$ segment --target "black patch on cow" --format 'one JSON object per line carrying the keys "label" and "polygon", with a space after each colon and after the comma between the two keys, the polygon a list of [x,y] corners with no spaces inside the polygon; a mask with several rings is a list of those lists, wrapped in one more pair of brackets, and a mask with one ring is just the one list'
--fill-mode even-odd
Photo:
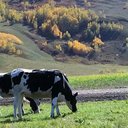
{"label": "black patch on cow", "polygon": [[28,79],[26,83],[26,85],[28,85],[27,89],[28,88],[33,94],[33,92],[37,92],[39,88],[41,91],[46,91],[51,88],[54,84],[55,74],[52,70],[52,72],[50,71],[44,70],[46,71],[37,71],[29,73]]}
{"label": "black patch on cow", "polygon": [[15,85],[20,84],[22,75],[23,75],[23,72],[20,72],[19,75],[16,76],[12,78],[13,84]]}
{"label": "black patch on cow", "polygon": [[9,90],[12,89],[11,76],[9,73],[7,74],[6,74],[0,77],[0,87],[2,90],[2,92],[7,94],[8,92],[9,94]]}
{"label": "black patch on cow", "polygon": [[23,78],[26,79],[27,77],[26,73],[25,75],[24,73]]}

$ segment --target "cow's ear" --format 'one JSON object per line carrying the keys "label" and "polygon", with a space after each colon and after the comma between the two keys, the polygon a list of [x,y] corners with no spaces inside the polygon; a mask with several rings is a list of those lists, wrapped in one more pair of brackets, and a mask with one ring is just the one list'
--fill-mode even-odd
{"label": "cow's ear", "polygon": [[78,94],[78,93],[77,91],[74,95],[75,98]]}

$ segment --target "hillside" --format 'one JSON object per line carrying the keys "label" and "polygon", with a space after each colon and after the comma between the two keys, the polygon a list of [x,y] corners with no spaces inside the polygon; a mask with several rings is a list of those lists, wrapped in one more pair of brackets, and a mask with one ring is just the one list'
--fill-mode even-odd
{"label": "hillside", "polygon": [[[44,35],[47,39],[46,43],[49,45],[41,44],[44,42],[36,40],[36,42],[40,49],[52,55],[56,60],[61,61],[70,61],[73,57],[77,55],[82,57],[82,59],[77,59],[78,61],[83,63],[88,64],[91,59],[91,63],[95,63],[95,61],[99,63],[110,63],[127,64],[127,47],[124,47],[126,42],[127,33],[127,18],[128,18],[126,14],[127,10],[127,1],[121,2],[117,0],[108,2],[105,2],[105,0],[91,1],[76,0],[68,1],[69,0],[63,1],[56,1],[56,2],[51,0],[50,3],[53,7],[52,8],[48,6],[45,7],[44,5],[48,1],[42,0],[35,1],[35,3],[31,5],[26,5],[26,6],[22,4],[23,8],[25,6],[27,10],[31,10],[31,8],[37,8],[36,12],[37,14],[29,11],[27,15],[24,15],[27,17],[25,22],[33,28],[35,29],[38,34],[44,37]],[[82,48],[79,46],[73,46],[78,48],[70,48],[67,44],[68,40],[77,40],[81,43],[84,43],[87,47],[92,45],[91,43],[94,37],[99,37],[104,43],[103,47],[98,48],[98,50],[93,47],[93,51],[84,50],[86,51],[82,52]],[[66,13],[66,19],[56,21],[54,17],[60,18],[65,10],[64,16],[67,9],[68,15]],[[74,15],[73,12],[78,12],[74,14],[80,16],[78,17],[84,16],[84,20],[80,20],[77,24],[77,19]],[[14,8],[20,7],[22,3],[13,3],[9,4]],[[45,15],[49,18],[42,22],[41,16],[44,17]],[[37,17],[37,24],[32,17]],[[65,6],[71,7],[68,9],[60,6]],[[88,11],[89,9],[93,10],[97,13],[91,12],[93,11]],[[72,6],[76,6],[79,8],[72,8]],[[45,11],[50,13],[44,15]],[[85,17],[92,17],[90,20]],[[123,30],[120,29],[122,24],[123,26]],[[60,16],[60,17],[56,13],[57,10]],[[83,29],[86,24],[87,28]],[[50,19],[52,23],[48,23]],[[106,27],[102,28],[104,24]],[[38,25],[37,29],[34,28]],[[75,19],[71,19],[72,16]],[[86,22],[90,22],[87,25]],[[121,63],[123,59],[124,63]],[[84,8],[86,10],[81,10]],[[44,6],[42,9],[41,6]]]}
{"label": "hillside", "polygon": [[91,9],[92,9],[97,12],[98,15],[102,15],[105,14],[107,20],[109,20],[119,22],[124,26],[123,34],[122,35],[118,35],[118,38],[115,40],[107,41],[104,53],[103,52],[101,56],[104,56],[101,58],[109,58],[108,61],[110,58],[110,62],[116,61],[114,62],[119,64],[126,65],[128,64],[128,57],[127,59],[128,53],[128,49],[125,45],[126,41],[125,38],[128,37],[128,14],[127,16],[128,8],[128,1],[126,0],[121,1],[117,0],[108,1],[102,0],[92,0],[94,1],[90,1],[92,5]]}
{"label": "hillside", "polygon": [[[8,71],[13,68],[19,67],[32,68],[58,68],[70,74],[92,74],[104,72],[113,72],[127,71],[127,67],[119,66],[115,65],[113,68],[113,65],[100,65],[103,64],[115,64],[127,65],[128,61],[127,57],[128,53],[127,45],[125,45],[125,41],[128,34],[128,23],[127,18],[128,20],[127,12],[128,8],[127,7],[127,0],[122,2],[115,0],[109,2],[105,2],[105,0],[98,0],[88,1],[88,5],[81,0],[71,1],[73,2],[68,3],[68,0],[64,2],[57,2],[55,6],[60,7],[63,5],[67,7],[68,6],[76,5],[82,9],[84,8],[94,10],[96,13],[95,17],[105,17],[105,21],[108,22],[120,23],[123,27],[123,31],[120,33],[116,33],[109,39],[100,39],[106,44],[90,53],[85,52],[84,54],[81,54],[81,49],[75,52],[71,52],[71,50],[67,52],[63,51],[63,48],[65,48],[65,44],[67,45],[68,40],[63,39],[54,37],[50,38],[45,35],[40,35],[32,26],[28,25],[21,24],[21,23],[11,19],[6,22],[0,23],[0,32],[4,32],[13,34],[20,38],[24,44],[20,46],[23,51],[24,55],[20,57],[15,55],[0,54],[0,70]],[[71,37],[70,41],[78,40],[83,44],[78,47],[85,45],[89,46],[89,47],[93,48],[90,43],[86,40],[80,39],[81,32],[77,34],[73,35],[74,33],[71,34],[72,30],[70,33],[72,37]],[[19,9],[21,4],[15,0],[9,2],[10,8],[15,9]],[[47,1],[41,0],[43,1],[37,1],[37,3],[31,5],[28,9],[34,8],[38,5],[43,5]],[[52,29],[52,34],[56,34],[54,28],[58,33],[61,38],[61,31],[63,34],[62,28],[60,32],[59,30],[55,25]],[[76,68],[80,72],[75,72]],[[92,65],[97,64],[95,67]],[[92,68],[90,71],[90,67]],[[56,12],[56,7],[55,10]],[[19,18],[21,17],[16,17]]]}

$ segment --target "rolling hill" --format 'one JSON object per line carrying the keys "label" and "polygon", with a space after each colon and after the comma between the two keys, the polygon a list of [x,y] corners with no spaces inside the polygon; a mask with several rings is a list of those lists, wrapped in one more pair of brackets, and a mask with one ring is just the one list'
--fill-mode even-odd
{"label": "rolling hill", "polygon": [[[107,20],[113,20],[117,22],[121,22],[125,27],[124,26],[123,36],[118,35],[120,36],[116,40],[106,41],[105,44],[106,44],[103,48],[103,52],[97,53],[95,54],[91,60],[87,60],[86,58],[82,58],[77,56],[74,56],[70,58],[68,58],[68,61],[62,62],[55,61],[53,57],[45,52],[40,50],[35,42],[36,40],[45,42],[47,39],[44,37],[42,37],[33,32],[31,28],[20,24],[14,24],[10,26],[8,26],[6,22],[4,23],[0,23],[0,31],[13,34],[23,41],[23,45],[19,46],[23,49],[24,53],[24,57],[19,57],[15,55],[0,54],[0,70],[1,72],[6,71],[8,71],[14,68],[20,67],[27,68],[55,68],[63,70],[65,72],[70,75],[84,75],[91,74],[117,72],[127,72],[128,70],[126,65],[128,64],[128,60],[127,56],[128,54],[128,50],[125,46],[124,50],[122,46],[123,42],[124,44],[125,38],[128,34],[128,24],[127,7],[125,10],[124,7],[127,3],[127,1],[125,0],[121,2],[117,0],[109,1],[110,2],[105,2],[105,0],[98,0],[96,1],[94,0],[90,2],[92,6],[88,8],[90,8],[97,12],[98,15],[103,14],[101,15],[105,14]],[[83,7],[83,5],[80,5],[80,0],[76,2],[76,3]],[[125,52],[122,52],[122,48],[124,51]],[[121,66],[121,65],[125,65],[126,66]],[[119,4],[116,3],[118,2]],[[117,64],[122,64],[120,65]]]}

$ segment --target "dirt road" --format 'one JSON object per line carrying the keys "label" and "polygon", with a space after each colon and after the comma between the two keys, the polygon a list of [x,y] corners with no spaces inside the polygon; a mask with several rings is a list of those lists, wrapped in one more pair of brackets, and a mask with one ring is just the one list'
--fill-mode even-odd
{"label": "dirt road", "polygon": [[[128,99],[128,88],[119,88],[115,89],[103,89],[87,90],[76,90],[72,91],[75,92],[77,91],[79,94],[77,98],[79,102],[95,101],[99,101],[110,100],[123,100]],[[0,97],[0,105],[5,105],[9,104],[13,102],[13,98],[7,98],[1,99]],[[43,102],[45,102],[49,101],[49,99],[44,99]]]}
{"label": "dirt road", "polygon": [[79,95],[78,97],[78,101],[85,101],[83,102],[90,101],[96,101],[111,100],[123,100],[128,98],[128,88],[119,88],[115,89],[103,89],[87,90],[75,90],[78,91]]}

